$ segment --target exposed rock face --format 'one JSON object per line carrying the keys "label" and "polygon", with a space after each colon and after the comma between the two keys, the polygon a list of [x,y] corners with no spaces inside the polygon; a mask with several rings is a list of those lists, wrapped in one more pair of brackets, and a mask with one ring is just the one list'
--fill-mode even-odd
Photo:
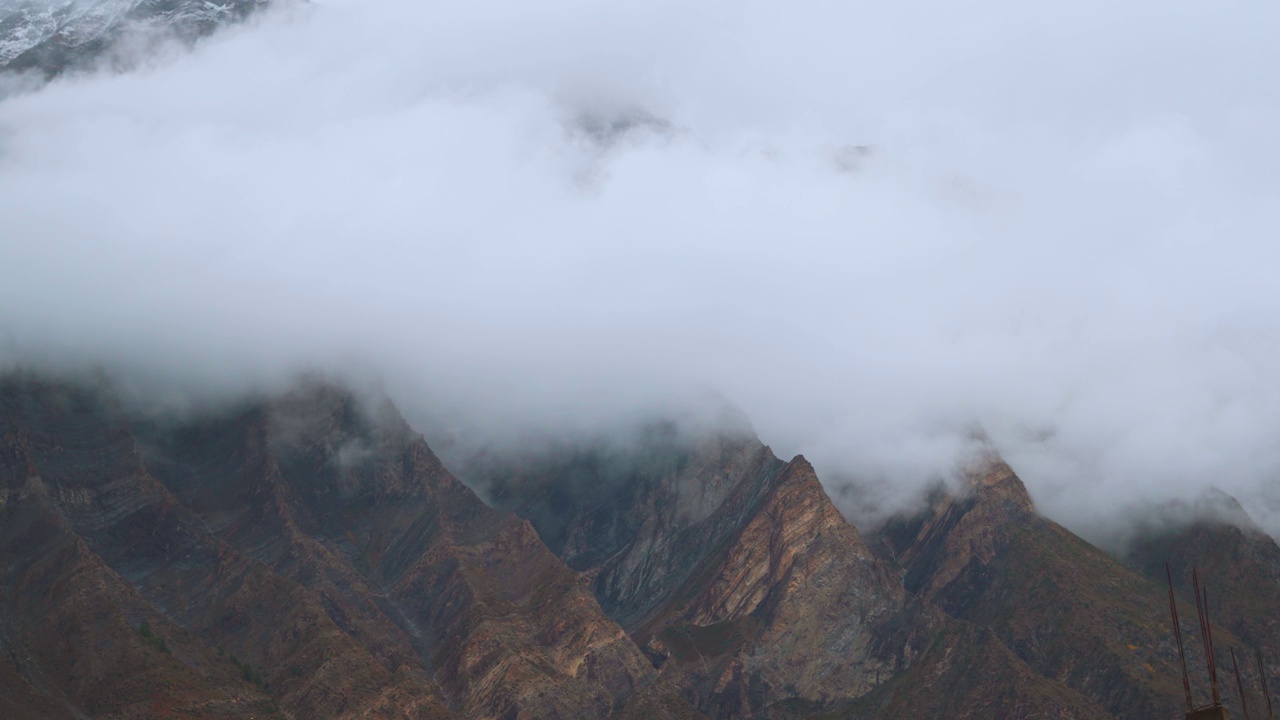
{"label": "exposed rock face", "polygon": [[[1065,717],[1094,717],[1096,704],[1035,674],[991,636],[970,648],[983,631],[955,621],[904,589],[895,568],[876,558],[858,532],[835,509],[804,457],[784,464],[748,433],[685,437],[672,426],[656,426],[630,445],[563,448],[538,458],[523,458],[506,477],[490,463],[486,483],[499,501],[531,518],[551,546],[592,577],[603,606],[631,632],[662,672],[656,687],[686,699],[708,717],[801,717],[832,711],[832,717],[897,717],[932,706],[904,689],[893,690],[892,678],[958,677],[988,662],[990,679],[966,684],[967,693],[946,711],[978,717],[992,708],[1053,707]],[[640,701],[660,706],[652,691]]]}
{"label": "exposed rock face", "polygon": [[50,77],[69,69],[88,66],[116,54],[116,60],[125,60],[122,50],[159,39],[176,39],[190,42],[227,23],[238,21],[265,4],[267,0],[71,0],[0,0],[0,71],[34,71]]}
{"label": "exposed rock face", "polygon": [[482,469],[496,504],[530,519],[550,548],[563,557],[569,566],[591,576],[593,589],[607,613],[629,629],[642,624],[689,580],[705,553],[726,543],[748,520],[785,464],[749,433],[730,433],[693,440],[673,424],[664,423],[645,428],[637,442],[618,446],[562,447],[542,455],[519,458]]}
{"label": "exposed rock face", "polygon": [[[970,473],[970,487],[960,495],[939,491],[929,508],[914,518],[891,521],[879,534],[880,546],[902,566],[907,588],[943,608],[948,614],[988,627],[1034,670],[1080,692],[1119,718],[1176,717],[1184,708],[1164,586],[1138,574],[1036,512],[1023,484],[1004,462],[993,456]],[[1237,641],[1221,630],[1221,649]]]}
{"label": "exposed rock face", "polygon": [[[443,469],[421,438],[411,433],[389,406],[364,414],[351,394],[314,384],[283,400],[251,406],[232,417],[177,427],[135,427],[99,393],[11,378],[0,389],[4,443],[6,542],[11,578],[6,595],[6,646],[25,682],[42,695],[43,678],[74,710],[91,717],[139,716],[138,703],[155,702],[150,686],[129,690],[149,674],[121,659],[105,664],[101,684],[68,694],[94,676],[74,665],[97,662],[95,634],[108,632],[150,647],[134,628],[142,618],[181,661],[158,681],[188,707],[220,712],[242,706],[247,717],[261,701],[297,718],[361,717],[592,718],[608,714],[654,671],[620,627],[605,617],[584,583],[546,549],[526,521],[489,509]],[[51,592],[68,614],[28,630],[41,608],[22,599],[47,598]],[[69,622],[82,624],[85,643],[50,645]],[[209,679],[202,661],[220,668],[230,689]],[[59,580],[60,576],[83,577],[96,596]],[[123,605],[117,620],[101,614]]]}
{"label": "exposed rock face", "polygon": [[[96,555],[61,509],[61,499],[73,494],[112,513],[111,499],[90,497],[63,482],[60,470],[85,459],[82,440],[98,433],[85,425],[69,424],[60,443],[50,443],[48,435],[19,423],[21,401],[11,384],[0,390],[0,566],[4,573],[0,594],[0,644],[6,655],[0,677],[13,692],[4,694],[16,717],[154,717],[173,712],[188,717],[251,717],[272,707],[266,695],[242,680],[231,662],[222,660],[158,612],[138,591]],[[77,514],[82,518],[89,514],[82,506]]]}
{"label": "exposed rock face", "polygon": [[[414,434],[389,404],[364,408],[351,394],[322,385],[312,385],[266,407],[253,407],[233,420],[210,423],[158,442],[161,472],[221,536],[290,577],[319,591],[364,638],[399,665],[409,647],[427,660],[426,668],[466,717],[502,717],[516,711],[532,717],[590,717],[606,714],[653,671],[618,625],[605,618],[584,583],[547,550],[527,522],[489,508],[447,472],[419,435]],[[265,496],[266,503],[246,503],[245,495]],[[208,439],[212,445],[191,441],[192,431]],[[192,454],[200,446],[225,449]],[[222,453],[233,448],[232,464]],[[261,508],[246,517],[243,508]]]}
{"label": "exposed rock face", "polygon": [[797,457],[775,477],[760,504],[723,550],[706,555],[697,574],[661,612],[635,633],[642,643],[652,638],[666,647],[695,688],[696,704],[715,717],[750,717],[781,701],[796,700],[815,702],[859,697],[909,664],[932,630],[928,613],[903,591],[891,573],[872,558],[857,531],[838,513],[819,485],[810,464]]}
{"label": "exposed rock face", "polygon": [[[0,714],[7,718],[578,719],[710,719],[1124,718],[1177,717],[1182,702],[1162,588],[1039,515],[1014,472],[992,455],[961,494],[939,492],[921,515],[895,520],[868,541],[838,513],[803,456],[783,463],[748,432],[686,433],[669,424],[651,427],[636,443],[558,448],[539,457],[487,461],[485,485],[499,503],[527,517],[491,508],[452,475],[386,399],[310,379],[290,393],[201,414],[142,418],[124,413],[106,388],[11,376],[0,380]],[[1175,571],[1196,562],[1231,597],[1218,605],[1220,666],[1227,667],[1226,649],[1272,638],[1280,550],[1247,522],[1216,517],[1145,534],[1130,560],[1148,571],[1160,555],[1172,555]]]}

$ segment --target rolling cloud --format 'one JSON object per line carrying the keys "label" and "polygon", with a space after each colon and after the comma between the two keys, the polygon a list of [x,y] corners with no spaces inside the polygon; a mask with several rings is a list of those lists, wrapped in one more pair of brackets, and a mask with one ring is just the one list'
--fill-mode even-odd
{"label": "rolling cloud", "polygon": [[742,408],[778,454],[805,453],[831,485],[857,480],[894,505],[952,466],[974,424],[985,427],[1049,515],[1088,532],[1132,506],[1219,487],[1238,496],[1269,530],[1280,531],[1280,242],[1280,48],[1280,10],[1268,3],[1094,2],[1045,7],[993,0],[974,3],[654,2],[609,6],[575,0],[532,4],[493,0],[449,8],[400,0],[344,1],[280,6],[195,45],[164,47],[131,72],[72,74],[41,87],[16,77],[0,81],[0,348],[5,363],[67,369],[102,366],[160,392],[226,394],[281,381],[303,367],[374,367],[409,414],[425,424],[456,417],[497,436],[540,425],[581,432],[715,391]]}

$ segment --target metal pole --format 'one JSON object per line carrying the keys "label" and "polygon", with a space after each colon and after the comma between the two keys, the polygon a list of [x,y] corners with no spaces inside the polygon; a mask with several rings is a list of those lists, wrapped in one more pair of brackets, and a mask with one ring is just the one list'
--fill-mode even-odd
{"label": "metal pole", "polygon": [[1233,667],[1237,683],[1237,687],[1240,698],[1242,710],[1244,716],[1244,720],[1250,720],[1249,714],[1247,708],[1247,702],[1243,691],[1243,687],[1235,654],[1234,648],[1230,648],[1230,654],[1232,659]]}
{"label": "metal pole", "polygon": [[1255,658],[1258,670],[1264,698],[1266,702],[1269,720],[1274,720],[1274,718],[1268,685],[1268,680],[1266,668],[1263,659],[1262,653],[1260,649],[1255,648]]}
{"label": "metal pole", "polygon": [[1175,595],[1171,575],[1168,563],[1166,563],[1166,572],[1168,583],[1170,608],[1174,633],[1180,661],[1185,699],[1188,713],[1193,710],[1193,698],[1188,675],[1184,647],[1180,627],[1180,621],[1177,609]]}
{"label": "metal pole", "polygon": [[1209,608],[1207,596],[1207,588],[1203,589],[1204,597],[1206,635],[1208,639],[1209,659],[1211,678],[1211,689],[1215,705],[1221,702],[1218,690],[1218,681],[1216,673],[1216,656],[1213,642],[1211,622],[1209,618]]}
{"label": "metal pole", "polygon": [[1196,601],[1196,605],[1198,628],[1203,650],[1206,656],[1206,668],[1211,680],[1211,670],[1210,672],[1207,658],[1209,654],[1207,640],[1205,633],[1205,626],[1203,600],[1199,583],[1197,570],[1193,567],[1192,578],[1193,591]]}
{"label": "metal pole", "polygon": [[1220,698],[1217,687],[1214,657],[1210,633],[1210,625],[1208,617],[1207,593],[1201,586],[1198,576],[1198,569],[1193,567],[1192,576],[1193,590],[1196,596],[1198,619],[1202,643],[1206,658],[1206,665],[1211,687],[1212,702],[1216,706],[1221,704]]}

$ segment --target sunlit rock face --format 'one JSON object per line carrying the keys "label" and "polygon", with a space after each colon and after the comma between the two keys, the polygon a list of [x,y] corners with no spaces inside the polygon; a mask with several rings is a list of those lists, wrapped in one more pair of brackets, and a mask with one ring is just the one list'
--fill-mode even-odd
{"label": "sunlit rock face", "polygon": [[[678,697],[706,718],[803,717],[834,711],[838,717],[909,717],[922,712],[958,717],[988,717],[1037,708],[1065,717],[1098,717],[1106,714],[1091,700],[1034,673],[990,632],[953,619],[905,588],[895,563],[878,558],[861,534],[837,511],[807,459],[780,460],[748,430],[737,426],[687,433],[675,425],[656,423],[623,441],[564,443],[528,455],[478,462],[472,471],[499,504],[529,518],[553,550],[590,578],[603,608],[626,628],[660,671],[658,682],[632,704],[670,714],[671,703],[652,699]],[[951,700],[920,691],[920,687],[947,681]]]}
{"label": "sunlit rock face", "polygon": [[225,24],[243,19],[256,9],[267,4],[265,0],[0,0],[0,70],[29,71],[49,77],[71,69],[90,67],[97,63],[128,65],[134,60],[133,54],[148,44],[169,39],[191,42]]}

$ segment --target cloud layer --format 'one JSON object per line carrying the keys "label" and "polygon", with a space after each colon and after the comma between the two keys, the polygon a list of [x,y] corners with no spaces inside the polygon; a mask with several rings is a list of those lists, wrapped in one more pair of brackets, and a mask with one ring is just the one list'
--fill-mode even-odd
{"label": "cloud layer", "polygon": [[778,454],[805,452],[832,484],[858,478],[898,501],[952,466],[971,426],[985,426],[1049,514],[1088,531],[1114,519],[1125,507],[1218,486],[1239,496],[1269,529],[1280,530],[1280,289],[1280,140],[1280,12],[1273,3],[1087,2],[1042,8],[995,0],[974,3],[650,2],[610,7],[578,0],[531,4],[489,0],[449,9],[406,0],[346,0],[280,8],[185,50],[170,47],[133,72],[79,75],[0,98],[0,350],[9,362],[74,367],[95,363],[171,388],[233,393],[315,365],[376,367],[412,416],[459,416],[493,434],[535,425],[579,430],[716,391],[743,408]]}

